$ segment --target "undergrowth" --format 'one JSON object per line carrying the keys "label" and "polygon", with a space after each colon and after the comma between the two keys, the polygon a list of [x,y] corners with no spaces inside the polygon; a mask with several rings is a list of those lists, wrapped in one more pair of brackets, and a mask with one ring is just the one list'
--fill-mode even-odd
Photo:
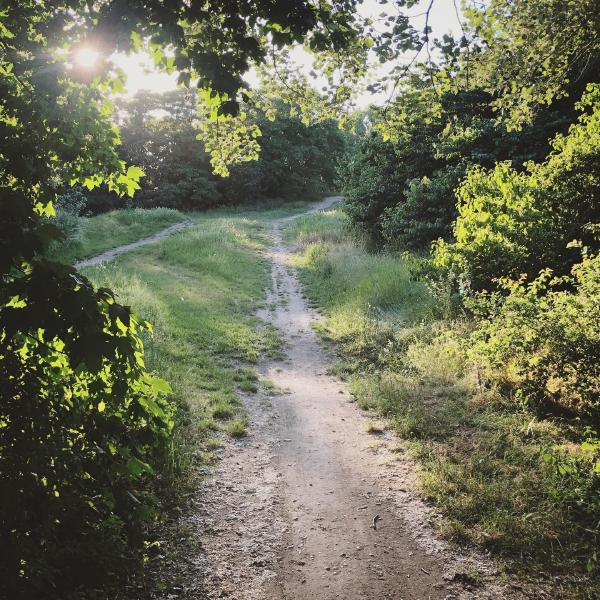
{"label": "undergrowth", "polygon": [[423,283],[410,275],[417,270],[419,259],[409,255],[369,253],[361,239],[349,230],[340,211],[300,217],[285,229],[286,239],[296,247],[295,262],[309,299],[326,314],[326,322],[316,328],[323,339],[336,344],[341,359],[333,371],[348,380],[357,403],[363,408],[387,416],[391,428],[405,440],[418,464],[423,495],[434,501],[443,515],[439,528],[446,537],[460,543],[473,542],[503,558],[506,570],[551,571],[559,577],[556,597],[593,598],[597,587],[597,549],[600,514],[597,480],[584,441],[589,433],[580,421],[540,415],[523,403],[516,405],[503,389],[485,384],[465,352],[476,322],[451,308],[451,302],[440,302]]}

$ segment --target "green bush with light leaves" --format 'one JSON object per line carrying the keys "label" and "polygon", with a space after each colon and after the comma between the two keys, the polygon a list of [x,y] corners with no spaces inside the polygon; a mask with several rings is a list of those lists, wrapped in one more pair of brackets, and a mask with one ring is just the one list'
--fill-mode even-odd
{"label": "green bush with light leaves", "polygon": [[[94,291],[82,278],[69,290],[57,290],[58,280],[34,274],[26,297],[18,280],[8,289],[12,295],[2,310],[3,331],[0,335],[0,394],[3,400],[0,422],[0,468],[3,490],[0,496],[0,559],[3,565],[3,587],[19,597],[17,590],[36,598],[48,593],[67,594],[84,586],[100,587],[107,573],[123,571],[122,557],[133,543],[137,524],[152,517],[154,504],[152,478],[169,465],[169,440],[172,427],[172,409],[167,400],[169,384],[145,371],[141,335],[150,325],[137,320],[128,308],[118,305],[108,289]],[[50,300],[59,293],[63,310],[79,312],[76,321],[65,328],[67,318],[55,310]],[[45,326],[29,333],[27,326],[41,318]],[[80,307],[80,301],[89,302],[87,315]]]}
{"label": "green bush with light leaves", "polygon": [[600,84],[590,84],[578,105],[583,113],[565,136],[559,135],[552,141],[553,151],[543,163],[528,162],[526,172],[519,172],[506,162],[499,163],[492,169],[472,168],[456,192],[459,199],[457,220],[454,229],[455,242],[449,243],[439,240],[434,249],[434,264],[455,278],[464,293],[497,288],[499,279],[506,277],[518,279],[523,273],[534,279],[542,269],[550,268],[559,275],[566,275],[579,258],[578,252],[567,245],[576,238],[592,249],[597,248],[598,243],[591,227],[600,220]]}
{"label": "green bush with light leaves", "polygon": [[479,295],[470,305],[481,318],[471,341],[469,352],[482,377],[506,390],[514,401],[546,415],[556,413],[571,415],[593,424],[600,418],[600,284],[600,255],[589,256],[585,250],[583,261],[573,266],[571,275],[557,277],[548,268],[530,283],[524,280],[503,282],[505,297],[498,293]]}
{"label": "green bush with light leaves", "polygon": [[550,270],[545,270],[534,281],[504,281],[504,298],[498,293],[480,296],[470,304],[481,316],[473,333],[466,342],[468,358],[476,368],[481,382],[500,391],[504,402],[513,411],[536,415],[542,419],[557,418],[564,424],[570,444],[549,444],[542,455],[548,498],[560,507],[560,524],[553,525],[562,545],[585,548],[582,560],[590,572],[597,569],[598,520],[600,513],[600,443],[598,427],[600,413],[600,255],[589,256],[584,248],[584,261],[574,266],[569,276],[555,277]]}
{"label": "green bush with light leaves", "polygon": [[[455,190],[469,167],[492,168],[498,161],[509,161],[519,173],[523,170],[523,163],[532,160],[542,161],[551,149],[547,141],[572,122],[572,107],[550,108],[540,112],[535,121],[517,132],[509,132],[504,124],[498,121],[490,107],[492,97],[479,87],[462,90],[445,89],[437,95],[430,89],[429,72],[425,71],[406,82],[394,104],[382,110],[371,110],[368,121],[375,120],[375,126],[360,136],[341,171],[340,178],[345,198],[345,210],[353,224],[366,232],[376,244],[392,249],[426,250],[437,238],[452,239],[452,227],[457,215]],[[435,76],[443,79],[454,66],[456,48],[450,48]]]}

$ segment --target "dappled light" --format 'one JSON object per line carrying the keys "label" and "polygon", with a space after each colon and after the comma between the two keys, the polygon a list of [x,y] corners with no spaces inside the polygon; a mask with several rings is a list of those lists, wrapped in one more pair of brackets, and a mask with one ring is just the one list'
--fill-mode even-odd
{"label": "dappled light", "polygon": [[592,600],[600,585],[600,0],[270,0],[266,2],[163,0],[73,2],[69,0],[3,2],[0,24],[0,598],[19,600],[236,600],[525,599]]}

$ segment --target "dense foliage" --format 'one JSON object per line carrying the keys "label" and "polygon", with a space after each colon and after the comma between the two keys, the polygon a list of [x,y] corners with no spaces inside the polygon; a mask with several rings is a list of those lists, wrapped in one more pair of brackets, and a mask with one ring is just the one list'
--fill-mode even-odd
{"label": "dense foliage", "polygon": [[[554,597],[593,598],[598,582],[588,571],[597,575],[598,519],[600,512],[600,463],[593,425],[598,419],[598,260],[588,254],[567,278],[557,282],[548,272],[533,283],[509,282],[505,303],[499,294],[481,296],[470,308],[481,316],[479,321],[456,317],[410,272],[422,260],[409,253],[373,252],[345,226],[347,219],[339,210],[305,217],[293,221],[285,230],[301,251],[296,259],[307,294],[323,311],[325,318],[316,329],[325,340],[335,340],[340,361],[333,369],[347,378],[359,406],[383,414],[390,427],[409,442],[406,446],[419,464],[421,488],[442,510],[441,533],[458,542],[471,541],[513,561],[512,568],[562,575],[552,581]],[[576,584],[582,584],[589,592],[573,593]]]}
{"label": "dense foliage", "polygon": [[[221,205],[236,205],[272,199],[294,200],[315,198],[334,188],[337,163],[344,150],[345,136],[334,120],[328,120],[309,125],[303,123],[300,116],[281,102],[276,103],[277,110],[267,115],[260,109],[248,110],[249,121],[260,128],[261,134],[257,139],[259,154],[255,160],[228,167],[229,175],[225,177],[215,174],[203,142],[198,135],[195,94],[189,91],[177,90],[160,94],[140,92],[132,98],[119,101],[117,107],[122,143],[119,149],[119,156],[128,163],[140,166],[145,172],[133,204],[144,207],[168,207],[184,210],[200,210]],[[119,207],[119,200],[104,187],[87,193],[87,206],[94,214]]]}
{"label": "dense foliage", "polygon": [[334,187],[336,160],[342,153],[344,142],[342,133],[335,122],[327,121],[310,125],[303,124],[299,116],[290,116],[290,108],[278,103],[279,111],[269,118],[261,110],[249,110],[249,120],[260,128],[261,134],[257,139],[260,150],[257,160],[230,167],[228,178],[213,174],[210,159],[198,135],[195,119],[195,100],[193,94],[179,91],[162,94],[139,94],[119,107],[123,118],[121,129],[123,141],[121,154],[128,162],[142,166],[146,175],[135,201],[143,206],[167,206],[181,209],[196,210],[218,205],[241,204],[274,198],[293,199],[312,198]]}
{"label": "dense foliage", "polygon": [[[12,295],[2,314],[4,327],[0,357],[0,390],[3,400],[0,433],[0,469],[3,489],[0,499],[0,559],[3,565],[3,586],[15,598],[42,597],[46,594],[66,595],[83,587],[101,587],[108,573],[122,571],[121,560],[128,547],[137,543],[134,524],[151,516],[153,504],[152,491],[143,477],[168,462],[168,438],[172,427],[171,408],[164,398],[170,390],[168,384],[144,371],[140,333],[149,325],[136,321],[127,308],[118,305],[109,290],[92,291],[84,282],[66,291],[57,278],[44,278],[34,273],[28,295],[23,295],[21,281],[8,286]],[[79,305],[92,295],[100,314],[93,321],[86,317]],[[27,334],[29,325],[43,318],[44,328]],[[57,314],[50,299],[59,297],[64,314]],[[72,310],[77,317],[74,324],[65,318]]]}
{"label": "dense foliage", "polygon": [[[572,108],[546,110],[532,124],[517,132],[509,132],[505,124],[497,122],[490,106],[491,96],[480,89],[454,91],[449,90],[438,96],[433,92],[424,73],[408,81],[396,106],[372,112],[376,125],[359,138],[356,151],[351,154],[341,173],[346,202],[346,210],[353,223],[366,230],[375,241],[391,248],[425,249],[433,241],[440,237],[449,239],[457,212],[454,190],[470,166],[493,167],[497,161],[511,160],[519,170],[526,161],[543,159],[549,151],[548,139],[566,127]],[[381,135],[382,129],[389,140],[384,142]]]}
{"label": "dense foliage", "polygon": [[600,415],[600,392],[598,385],[600,374],[598,300],[600,296],[600,260],[598,255],[590,256],[586,254],[583,261],[573,267],[571,276],[555,277],[551,270],[545,270],[531,282],[515,281],[505,283],[507,295],[501,302],[497,295],[479,296],[475,307],[485,315],[474,335],[474,341],[470,353],[487,378],[513,390],[516,403],[526,403],[544,413],[566,411],[570,414],[577,415],[592,423],[597,422]]}
{"label": "dense foliage", "polygon": [[262,133],[259,139],[260,153],[258,160],[233,167],[229,177],[222,180],[219,186],[224,202],[228,204],[235,204],[271,198],[279,198],[291,200],[313,200],[334,189],[336,181],[336,168],[345,148],[345,137],[335,121],[329,120],[308,126],[303,123],[299,115],[290,116],[282,107],[278,115],[272,121],[263,112],[257,113],[253,116]]}
{"label": "dense foliage", "polygon": [[579,253],[567,247],[572,240],[578,239],[591,248],[598,248],[597,238],[590,226],[600,220],[600,86],[591,84],[578,106],[585,112],[565,136],[560,135],[552,141],[553,151],[543,163],[528,162],[524,172],[519,172],[505,162],[498,163],[489,171],[479,168],[472,168],[457,189],[459,214],[454,227],[454,243],[447,244],[442,241],[435,248],[435,264],[446,269],[459,279],[462,291],[492,289],[499,277],[517,278],[522,274],[535,277],[542,269],[549,268],[559,275],[568,274]]}
{"label": "dense foliage", "polygon": [[[247,96],[242,76],[252,65],[264,62],[270,49],[304,39],[314,50],[344,52],[357,33],[352,1],[334,2],[317,6],[310,2],[203,2],[144,0],[134,2],[66,0],[49,2],[3,2],[0,9],[0,344],[1,401],[0,410],[0,559],[3,565],[2,593],[12,598],[82,597],[81,585],[93,590],[117,583],[116,574],[129,571],[143,520],[151,516],[151,491],[168,473],[172,410],[167,401],[168,385],[145,370],[140,332],[147,328],[107,290],[95,288],[77,270],[47,258],[47,248],[62,235],[54,219],[59,194],[77,183],[91,190],[101,185],[120,196],[133,195],[144,172],[139,166],[129,166],[119,154],[120,135],[112,119],[113,106],[107,95],[122,91],[125,74],[116,69],[109,58],[114,51],[148,50],[157,65],[169,71],[177,69],[182,85],[194,80],[200,89],[201,124],[213,165],[223,172],[226,164],[255,157],[258,128],[245,126],[240,104]],[[86,69],[76,64],[77,53],[87,47],[100,53],[96,66]]]}
{"label": "dense foliage", "polygon": [[575,0],[567,2],[560,0],[492,0],[484,6],[468,6],[465,11],[477,45],[485,50],[472,57],[465,53],[462,58],[462,77],[479,80],[493,96],[492,106],[504,115],[510,128],[518,128],[531,120],[541,107],[556,104],[557,100],[581,91],[581,84],[596,78],[600,62],[600,2],[596,0]]}
{"label": "dense foliage", "polygon": [[[414,66],[412,76],[399,85],[398,97],[387,107],[372,110],[340,174],[346,198],[344,209],[353,228],[363,231],[380,249],[431,251],[431,257],[414,262],[413,274],[426,281],[437,300],[440,313],[424,326],[392,333],[364,363],[377,374],[360,388],[360,394],[400,421],[403,436],[429,440],[422,456],[427,468],[424,487],[445,509],[456,539],[472,539],[509,555],[524,555],[563,566],[571,561],[571,571],[597,573],[600,506],[599,358],[600,354],[600,274],[598,267],[600,208],[600,22],[598,1],[496,0],[466,7],[463,39],[457,44],[447,38],[436,46],[435,61]],[[427,387],[432,380],[456,386],[433,394],[439,401],[415,395],[414,378]],[[539,548],[554,537],[563,547],[546,552]],[[524,418],[529,424],[521,435],[516,428]]]}
{"label": "dense foliage", "polygon": [[[82,585],[98,587],[128,566],[144,519],[152,516],[152,491],[167,474],[173,411],[167,384],[144,368],[142,334],[147,328],[106,289],[97,289],[76,270],[48,258],[48,247],[65,233],[76,238],[79,197],[67,189],[75,185],[129,197],[143,185],[144,202],[188,208],[273,196],[316,193],[330,186],[333,155],[341,148],[341,137],[325,118],[351,103],[353,83],[367,71],[369,51],[389,61],[409,50],[431,54],[430,31],[414,32],[402,10],[386,19],[387,31],[379,34],[373,21],[359,16],[356,0],[290,1],[85,0],[23,1],[0,5],[0,459],[0,525],[3,592],[14,598],[82,596]],[[447,38],[435,49],[440,62],[416,66],[410,79],[401,60],[389,72],[399,92],[391,106],[371,113],[343,174],[350,219],[386,247],[424,249],[437,237],[437,274],[458,281],[463,297],[482,291],[472,344],[472,360],[484,362],[482,387],[498,385],[527,404],[585,419],[587,452],[596,457],[598,374],[591,363],[597,356],[597,242],[592,227],[598,220],[598,86],[591,84],[581,102],[583,114],[575,124],[574,105],[589,83],[598,83],[600,13],[598,0],[494,0],[468,9],[465,36],[458,44]],[[109,94],[123,92],[124,76],[111,62],[113,51],[148,51],[158,67],[178,72],[181,85],[198,87],[197,102],[180,93],[164,99],[137,97],[124,113],[115,115]],[[329,84],[325,94],[316,94],[286,61],[285,46],[304,41]],[[251,93],[242,77],[252,67],[263,67],[267,94]],[[88,70],[77,67],[76,53],[88,46],[100,51],[98,64]],[[597,475],[581,470],[585,499],[597,496]],[[579,239],[589,250],[583,263],[567,244]],[[508,376],[499,375],[499,363],[511,356]],[[582,441],[581,423],[574,421],[573,440]],[[525,272],[526,280],[499,285],[498,278],[519,278]],[[546,268],[563,277],[549,283]],[[400,8],[413,7],[413,0],[401,0]],[[232,177],[219,181],[209,170]],[[286,100],[278,106],[273,91]]]}

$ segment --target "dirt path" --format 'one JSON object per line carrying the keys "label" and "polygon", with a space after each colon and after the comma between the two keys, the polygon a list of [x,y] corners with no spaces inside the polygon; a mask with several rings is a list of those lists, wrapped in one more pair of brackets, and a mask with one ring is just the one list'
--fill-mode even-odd
{"label": "dirt path", "polygon": [[[273,231],[273,290],[268,301],[276,306],[272,314],[266,316],[286,337],[288,359],[284,365],[273,364],[265,365],[265,375],[287,392],[275,401],[276,435],[281,443],[274,459],[282,479],[280,485],[283,512],[288,522],[284,537],[284,551],[269,590],[272,598],[339,598],[347,600],[370,598],[442,598],[446,595],[442,563],[431,544],[418,544],[408,533],[406,525],[393,501],[396,492],[406,493],[406,489],[394,489],[401,472],[391,472],[390,459],[397,468],[399,463],[381,449],[386,443],[368,434],[365,420],[352,403],[344,384],[325,374],[328,360],[310,326],[315,317],[308,309],[294,272],[289,266],[289,254],[281,239],[281,221],[275,223]],[[338,199],[330,197],[319,208],[326,208]]]}
{"label": "dirt path", "polygon": [[[494,563],[485,556],[450,548],[437,539],[430,525],[435,515],[416,493],[415,467],[395,436],[387,432],[375,435],[367,431],[370,418],[354,404],[344,383],[325,373],[334,358],[321,347],[310,325],[320,317],[308,307],[280,231],[290,217],[272,222],[272,289],[268,291],[266,308],[260,317],[280,329],[285,342],[286,359],[260,364],[261,378],[272,381],[281,393],[270,391],[268,386],[244,398],[250,423],[248,436],[225,445],[215,468],[207,468],[187,511],[171,525],[171,554],[160,569],[173,584],[155,598],[195,600],[222,598],[238,600],[395,600],[552,598],[535,584],[530,591],[505,579],[501,584]],[[339,198],[327,198],[308,212],[330,208]]]}
{"label": "dirt path", "polygon": [[[437,540],[430,526],[433,513],[415,493],[414,465],[391,434],[372,435],[366,430],[369,419],[352,401],[345,384],[325,373],[332,359],[320,345],[310,325],[318,317],[307,305],[281,234],[282,226],[295,216],[273,222],[271,251],[273,288],[268,292],[267,307],[260,316],[283,332],[287,359],[262,363],[260,373],[284,392],[274,396],[264,392],[244,398],[250,419],[250,435],[223,450],[217,470],[202,485],[198,505],[200,513],[188,519],[184,529],[194,529],[202,539],[203,555],[190,561],[179,598],[229,598],[237,600],[393,600],[459,598],[542,598],[546,595],[528,595],[509,584],[497,585],[497,572],[491,560],[467,552],[459,554]],[[309,212],[326,209],[340,199],[336,197],[326,199]],[[189,586],[193,572],[203,579]]]}
{"label": "dirt path", "polygon": [[192,224],[191,221],[184,221],[168,227],[152,235],[134,242],[113,248],[103,253],[78,262],[74,266],[78,269],[91,266],[110,261],[119,255],[131,251],[148,244],[152,244],[183,230],[187,228]]}

